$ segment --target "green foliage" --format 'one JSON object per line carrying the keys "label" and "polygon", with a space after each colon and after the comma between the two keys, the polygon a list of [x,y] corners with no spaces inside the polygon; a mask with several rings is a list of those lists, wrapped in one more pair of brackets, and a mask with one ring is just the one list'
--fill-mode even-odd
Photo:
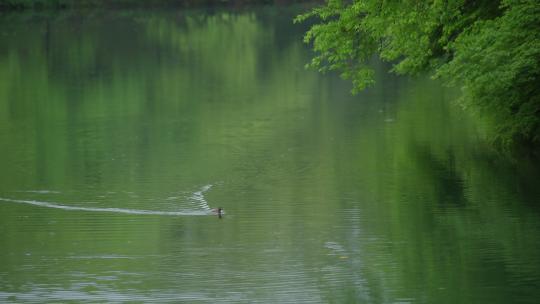
{"label": "green foliage", "polygon": [[463,104],[467,106],[474,106],[475,110],[491,114],[497,126],[497,140],[504,145],[509,145],[513,140],[539,142],[540,87],[538,85],[538,77],[540,73],[540,5],[533,1],[519,1],[512,0],[503,2],[504,13],[501,17],[476,23],[473,27],[459,37],[450,47],[455,53],[453,60],[440,68],[438,74],[451,78],[454,82],[463,84]]}
{"label": "green foliage", "polygon": [[355,93],[373,84],[373,72],[369,65],[370,59],[377,55],[382,60],[394,63],[393,71],[400,74],[415,74],[427,70],[435,70],[435,76],[443,78],[450,84],[461,85],[464,92],[460,102],[463,106],[487,117],[496,125],[492,140],[506,147],[518,142],[540,144],[540,90],[537,84],[540,71],[540,4],[534,0],[472,1],[461,0],[399,1],[356,0],[352,1],[328,0],[326,4],[296,18],[295,22],[302,22],[309,18],[316,18],[321,22],[312,26],[305,36],[305,42],[313,42],[313,47],[317,54],[309,65],[321,71],[340,70],[345,79],[352,79]]}

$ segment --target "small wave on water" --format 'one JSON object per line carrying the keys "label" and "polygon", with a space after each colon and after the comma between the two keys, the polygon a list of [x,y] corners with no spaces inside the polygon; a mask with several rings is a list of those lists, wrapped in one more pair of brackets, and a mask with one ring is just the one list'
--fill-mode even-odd
{"label": "small wave on water", "polygon": [[204,196],[204,192],[208,191],[213,185],[205,185],[198,191],[194,192],[190,198],[196,204],[198,208],[176,211],[145,210],[141,209],[115,208],[95,207],[70,206],[55,202],[49,202],[37,200],[26,200],[6,198],[0,197],[0,201],[7,202],[31,205],[42,207],[74,211],[100,212],[117,213],[139,215],[152,215],[175,216],[202,216],[211,214],[211,210]]}
{"label": "small wave on water", "polygon": [[18,191],[16,192],[27,193],[45,194],[57,194],[61,193],[59,191],[49,190],[27,190],[25,191]]}
{"label": "small wave on water", "polygon": [[200,207],[207,211],[210,211],[211,209],[206,200],[204,196],[204,193],[209,190],[212,186],[213,185],[209,184],[204,186],[198,191],[194,192],[190,198],[196,202]]}

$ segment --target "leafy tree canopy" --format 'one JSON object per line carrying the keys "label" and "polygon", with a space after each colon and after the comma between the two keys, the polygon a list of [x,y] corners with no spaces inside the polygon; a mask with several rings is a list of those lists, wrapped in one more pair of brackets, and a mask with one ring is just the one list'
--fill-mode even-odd
{"label": "leafy tree canopy", "polygon": [[492,140],[507,147],[515,143],[540,144],[540,138],[540,2],[536,0],[504,0],[500,1],[484,0],[433,0],[423,1],[405,0],[401,1],[383,0],[327,0],[326,4],[298,17],[294,21],[300,22],[313,18],[318,20],[305,35],[305,41],[312,44],[317,54],[308,65],[321,71],[338,70],[344,78],[352,80],[354,93],[373,84],[373,72],[368,63],[376,55],[383,60],[394,63],[393,71],[399,74],[415,74],[421,71],[434,70],[434,76],[443,78],[450,84],[461,86],[463,94],[460,100],[463,106],[487,117],[494,123],[495,131]]}

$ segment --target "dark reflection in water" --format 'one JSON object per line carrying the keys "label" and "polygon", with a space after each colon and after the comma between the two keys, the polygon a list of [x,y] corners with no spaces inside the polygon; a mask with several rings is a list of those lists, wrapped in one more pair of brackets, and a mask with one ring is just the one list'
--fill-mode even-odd
{"label": "dark reflection in water", "polygon": [[[529,159],[509,160],[491,151],[482,140],[483,126],[449,103],[457,94],[423,78],[414,80],[389,76],[385,65],[377,63],[377,86],[355,97],[349,95],[349,85],[331,76],[323,76],[303,69],[311,54],[301,42],[304,27],[291,24],[300,7],[263,7],[246,10],[132,11],[72,11],[1,15],[0,20],[0,229],[0,302],[57,302],[74,301],[282,303],[536,303],[540,295],[540,224],[538,208],[540,176],[538,162]],[[222,206],[227,212],[221,221],[211,209]]]}
{"label": "dark reflection in water", "polygon": [[416,159],[415,162],[418,166],[418,170],[429,183],[429,187],[434,190],[436,202],[440,204],[443,208],[446,206],[451,208],[454,207],[458,207],[463,208],[466,203],[466,199],[464,190],[464,182],[459,175],[455,167],[455,157],[452,151],[448,151],[447,155],[443,156],[443,159],[439,160],[429,151],[427,147],[413,147]]}

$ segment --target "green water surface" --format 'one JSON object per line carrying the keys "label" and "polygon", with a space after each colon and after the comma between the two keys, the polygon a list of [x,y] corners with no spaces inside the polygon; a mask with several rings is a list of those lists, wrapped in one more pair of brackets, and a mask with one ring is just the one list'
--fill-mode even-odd
{"label": "green water surface", "polygon": [[[256,7],[234,10],[132,11],[48,11],[0,15],[0,302],[15,303],[72,302],[187,303],[538,303],[540,296],[540,170],[537,162],[500,156],[485,143],[483,125],[450,103],[458,93],[424,77],[409,79],[387,75],[388,66],[375,62],[377,85],[355,97],[349,94],[350,84],[332,75],[321,75],[303,68],[312,55],[301,40],[306,27],[290,22],[300,7]],[[210,213],[214,207],[223,207],[226,213],[222,220]]]}

